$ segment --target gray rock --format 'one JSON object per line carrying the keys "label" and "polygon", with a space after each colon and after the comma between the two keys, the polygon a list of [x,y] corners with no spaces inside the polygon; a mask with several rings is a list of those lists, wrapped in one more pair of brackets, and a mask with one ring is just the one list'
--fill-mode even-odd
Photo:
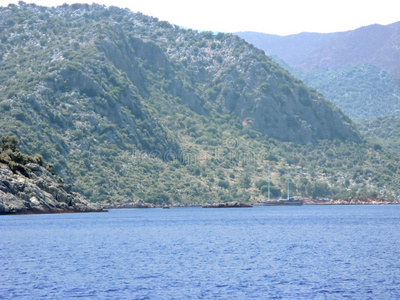
{"label": "gray rock", "polygon": [[36,164],[29,164],[25,166],[30,170],[29,177],[14,173],[8,168],[4,166],[0,166],[0,214],[48,213],[77,212],[87,212],[102,211],[101,207],[95,204],[90,203],[85,197],[77,193],[71,192],[71,186],[59,183],[56,177],[42,167]]}

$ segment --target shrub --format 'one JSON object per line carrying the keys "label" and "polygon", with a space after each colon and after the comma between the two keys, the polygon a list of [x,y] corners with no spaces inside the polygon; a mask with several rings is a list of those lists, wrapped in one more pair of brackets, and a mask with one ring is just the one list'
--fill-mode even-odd
{"label": "shrub", "polygon": [[217,184],[219,187],[226,189],[228,189],[230,185],[228,181],[224,180],[219,180]]}

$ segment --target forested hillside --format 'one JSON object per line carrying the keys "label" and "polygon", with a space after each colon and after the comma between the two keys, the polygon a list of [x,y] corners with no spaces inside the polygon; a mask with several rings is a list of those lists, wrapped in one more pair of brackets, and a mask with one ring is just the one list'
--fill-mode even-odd
{"label": "forested hillside", "polygon": [[[279,36],[250,32],[242,32],[237,34],[274,57],[277,61],[306,84],[313,87],[338,106],[351,118],[358,124],[368,123],[372,128],[376,128],[380,125],[386,126],[386,123],[379,122],[381,117],[399,117],[400,107],[400,62],[399,58],[400,40],[400,22],[384,26],[375,24],[350,31],[325,34],[313,33],[304,33],[287,36]],[[378,130],[382,135],[370,135],[392,149],[399,150],[396,140],[400,137],[393,138],[390,127],[385,127]],[[365,131],[365,126],[360,124],[359,128],[364,135],[369,135],[371,131]]]}
{"label": "forested hillside", "polygon": [[273,172],[272,180],[276,196],[285,192],[286,169],[290,168],[293,192],[304,195],[346,197],[369,194],[391,199],[397,195],[398,157],[364,140],[348,117],[319,93],[305,85],[255,47],[234,35],[189,30],[127,10],[111,7],[77,4],[51,8],[23,4],[0,8],[1,43],[0,48],[0,135],[16,135],[21,143],[21,148],[28,153],[40,153],[68,183],[74,183],[78,190],[93,201],[143,201],[155,203],[197,203],[238,200],[245,201],[265,196],[265,169],[271,165]]}
{"label": "forested hillside", "polygon": [[293,74],[295,74],[304,81],[304,83],[314,87],[319,91],[323,91],[324,96],[332,101],[337,105],[356,122],[374,119],[380,116],[400,115],[400,85],[389,73],[375,66],[369,65],[360,65],[358,66],[349,66],[343,69],[337,70],[333,70],[321,69],[310,72],[304,72],[293,70]]}
{"label": "forested hillside", "polygon": [[400,117],[396,116],[387,116],[383,117],[379,117],[375,119],[361,121],[358,125],[360,129],[365,135],[368,139],[377,141],[386,147],[396,152],[400,152]]}

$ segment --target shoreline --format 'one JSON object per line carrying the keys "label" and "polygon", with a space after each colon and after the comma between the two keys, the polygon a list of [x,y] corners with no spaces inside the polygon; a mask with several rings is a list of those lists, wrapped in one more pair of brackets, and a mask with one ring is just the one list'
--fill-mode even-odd
{"label": "shoreline", "polygon": [[72,210],[63,210],[53,209],[51,210],[45,210],[47,211],[39,210],[30,210],[14,212],[5,212],[7,213],[2,212],[1,211],[0,216],[15,215],[35,215],[54,214],[68,214],[83,213],[81,214],[88,213],[104,213],[109,211],[107,209],[91,210],[86,211]]}
{"label": "shoreline", "polygon": [[[263,203],[253,203],[250,202],[246,203],[239,203],[235,204],[229,203],[224,203],[202,204],[168,204],[168,208],[180,208],[191,207],[214,208],[250,208],[256,206],[264,206]],[[351,206],[358,205],[399,205],[400,202],[363,202],[351,203],[343,201],[338,202],[328,202],[324,203],[312,202],[304,202],[303,206],[310,206],[314,205],[321,206],[329,206],[346,205],[346,206],[353,205]],[[130,204],[119,204],[105,205],[103,209],[143,209],[156,208],[163,209],[166,205],[161,205],[147,204],[145,203],[141,204],[134,203]]]}
{"label": "shoreline", "polygon": [[[108,212],[109,209],[149,209],[156,208],[161,209],[165,208],[165,205],[158,205],[147,203],[132,203],[126,204],[120,204],[104,205],[103,208],[95,210],[85,210],[63,209],[37,210],[39,209],[14,212],[0,213],[0,216],[15,215],[30,215],[53,214],[63,214],[86,213],[103,213]],[[201,204],[171,204],[167,206],[170,208],[187,208],[191,207],[210,208],[251,208],[257,206],[264,206],[263,203],[251,203],[236,202],[232,203],[227,203]],[[301,206],[341,206],[339,205],[348,206],[370,206],[374,205],[378,206],[385,205],[400,205],[400,202],[391,202],[387,201],[383,202],[358,202],[337,201],[333,202],[306,202]]]}

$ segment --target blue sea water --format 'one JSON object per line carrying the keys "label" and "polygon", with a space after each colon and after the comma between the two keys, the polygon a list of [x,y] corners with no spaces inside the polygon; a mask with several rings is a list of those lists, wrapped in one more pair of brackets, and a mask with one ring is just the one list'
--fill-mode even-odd
{"label": "blue sea water", "polygon": [[65,299],[72,298],[97,299],[400,299],[400,206],[303,206],[299,207],[263,207],[220,209],[187,208],[111,210],[107,213],[39,215],[0,216],[0,299]]}

